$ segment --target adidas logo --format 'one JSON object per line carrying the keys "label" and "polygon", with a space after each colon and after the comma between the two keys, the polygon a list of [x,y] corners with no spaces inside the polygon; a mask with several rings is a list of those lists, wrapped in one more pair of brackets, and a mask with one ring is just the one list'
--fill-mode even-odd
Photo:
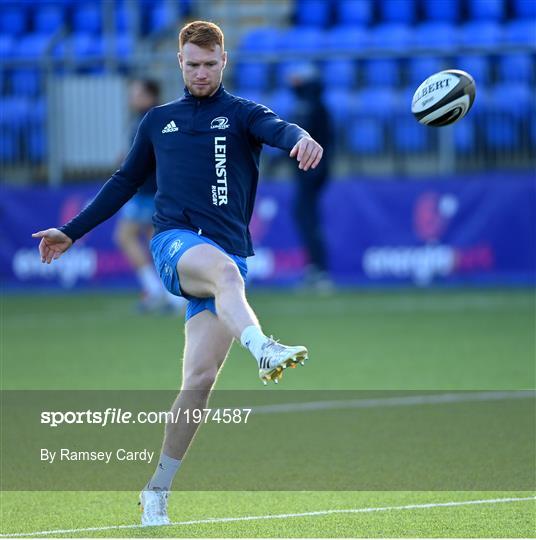
{"label": "adidas logo", "polygon": [[179,129],[176,125],[174,121],[173,120],[167,124],[162,130],[162,132],[163,134],[168,133],[175,132],[179,131]]}

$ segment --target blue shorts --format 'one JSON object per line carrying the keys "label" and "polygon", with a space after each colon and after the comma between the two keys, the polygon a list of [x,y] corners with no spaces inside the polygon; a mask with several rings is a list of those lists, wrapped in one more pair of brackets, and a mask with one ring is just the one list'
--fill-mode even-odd
{"label": "blue shorts", "polygon": [[155,211],[154,196],[152,195],[147,195],[138,193],[131,198],[122,208],[119,214],[120,218],[126,220],[142,224],[152,224],[152,217]]}
{"label": "blue shorts", "polygon": [[206,309],[216,314],[214,297],[201,298],[191,296],[181,290],[177,269],[177,264],[181,256],[189,249],[197,245],[206,244],[212,245],[224,253],[234,261],[238,268],[243,279],[246,280],[247,270],[246,258],[226,253],[223,248],[213,241],[192,231],[184,229],[175,229],[158,233],[151,241],[150,246],[155,265],[164,285],[169,292],[177,296],[182,296],[189,300],[186,311],[185,321]]}

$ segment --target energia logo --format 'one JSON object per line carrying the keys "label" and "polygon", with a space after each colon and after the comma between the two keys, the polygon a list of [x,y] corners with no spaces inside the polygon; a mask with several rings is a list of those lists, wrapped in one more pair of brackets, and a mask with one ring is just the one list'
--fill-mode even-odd
{"label": "energia logo", "polygon": [[222,130],[226,129],[230,127],[229,122],[227,117],[215,117],[211,122],[210,128],[213,129],[218,129]]}

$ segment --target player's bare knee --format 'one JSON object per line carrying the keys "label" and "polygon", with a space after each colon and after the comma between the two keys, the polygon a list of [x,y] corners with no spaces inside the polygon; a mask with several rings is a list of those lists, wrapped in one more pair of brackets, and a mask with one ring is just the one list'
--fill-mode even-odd
{"label": "player's bare knee", "polygon": [[208,368],[196,370],[186,374],[183,383],[183,390],[193,391],[191,397],[194,400],[201,400],[206,399],[206,396],[213,386],[216,379],[218,370],[216,366],[212,366]]}
{"label": "player's bare knee", "polygon": [[230,260],[218,265],[216,274],[215,283],[217,291],[228,290],[234,288],[240,289],[244,287],[244,281],[237,266]]}

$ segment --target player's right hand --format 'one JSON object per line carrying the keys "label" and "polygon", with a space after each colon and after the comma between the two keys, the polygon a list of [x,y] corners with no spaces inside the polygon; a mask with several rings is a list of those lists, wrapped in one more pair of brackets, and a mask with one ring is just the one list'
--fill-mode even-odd
{"label": "player's right hand", "polygon": [[49,264],[54,260],[58,259],[62,254],[70,248],[73,243],[72,239],[56,228],[52,228],[41,231],[31,234],[33,238],[41,238],[39,246],[39,250],[42,262]]}

